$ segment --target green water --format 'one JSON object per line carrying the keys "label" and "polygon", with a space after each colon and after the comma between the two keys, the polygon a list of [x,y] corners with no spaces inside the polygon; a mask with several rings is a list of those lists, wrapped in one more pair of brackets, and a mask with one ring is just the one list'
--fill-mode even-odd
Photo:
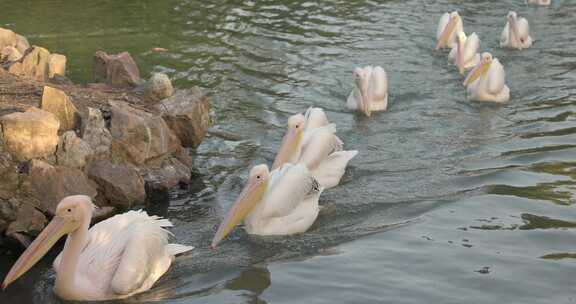
{"label": "green water", "polygon": [[[159,300],[166,303],[576,303],[573,280],[576,276],[576,222],[575,195],[576,109],[575,2],[554,0],[549,8],[527,7],[523,0],[483,1],[29,1],[3,0],[0,4],[0,26],[11,28],[34,43],[68,56],[70,78],[79,83],[90,81],[91,56],[97,49],[111,52],[130,51],[146,78],[152,70],[166,72],[180,88],[200,85],[212,95],[216,122],[194,159],[200,173],[192,193],[175,195],[170,205],[160,211],[177,225],[173,231],[178,241],[198,247],[192,255],[179,259],[171,270],[151,291],[128,302]],[[216,253],[207,249],[215,228],[239,192],[251,165],[271,162],[280,143],[287,117],[311,105],[323,107],[348,148],[359,150],[340,186],[324,193],[320,201],[328,209],[307,234],[281,238],[263,239],[249,237],[238,228]],[[510,102],[500,107],[467,103],[459,74],[446,61],[446,54],[434,52],[436,23],[442,12],[459,9],[467,32],[478,32],[482,50],[490,50],[504,64],[512,94]],[[346,111],[345,100],[352,86],[351,72],[357,65],[376,64],[386,67],[390,78],[390,110],[367,119]],[[51,291],[53,279],[49,257],[24,278],[0,294],[1,303],[58,303]],[[515,10],[530,21],[535,46],[521,52],[498,49],[499,36],[508,10]],[[16,257],[0,257],[0,277]],[[150,52],[153,47],[167,48],[167,53]]]}

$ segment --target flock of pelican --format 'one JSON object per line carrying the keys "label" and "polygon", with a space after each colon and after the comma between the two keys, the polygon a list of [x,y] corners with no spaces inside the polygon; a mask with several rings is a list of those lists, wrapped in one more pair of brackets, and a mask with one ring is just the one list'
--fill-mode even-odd
{"label": "flock of pelican", "polygon": [[[112,217],[89,228],[95,206],[87,195],[75,195],[64,198],[58,205],[53,219],[18,259],[1,284],[3,289],[24,274],[48,252],[61,237],[68,235],[63,250],[53,263],[56,274],[54,291],[61,298],[75,301],[120,299],[148,290],[169,268],[175,256],[191,251],[194,247],[168,243],[169,233],[165,228],[173,226],[170,221],[139,211],[131,211]],[[250,170],[246,185],[218,228],[211,243],[213,249],[243,220],[246,232],[255,235],[288,235],[306,232],[317,218],[320,209],[318,201],[323,191],[338,186],[349,161],[357,155],[358,151],[345,151],[343,142],[336,136],[336,125],[330,122],[322,109],[310,107],[306,112],[289,117],[285,135],[270,170],[266,164],[257,165]],[[488,52],[479,54],[480,39],[476,33],[465,35],[462,19],[457,12],[443,14],[438,25],[436,49],[450,49],[449,61],[456,65],[460,74],[470,71],[464,81],[470,100],[504,102],[509,99],[510,91],[505,82],[505,74],[502,64]],[[347,107],[369,116],[376,111],[386,111],[388,103],[388,83],[386,71],[381,66],[367,66],[353,71],[354,86],[346,102]],[[500,39],[501,47],[521,50],[532,46],[528,21],[510,11]],[[528,4],[549,5],[551,0],[527,0]]]}

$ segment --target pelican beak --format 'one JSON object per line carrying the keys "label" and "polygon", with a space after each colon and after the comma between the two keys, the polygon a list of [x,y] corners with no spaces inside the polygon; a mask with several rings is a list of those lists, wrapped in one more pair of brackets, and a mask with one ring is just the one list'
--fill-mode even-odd
{"label": "pelican beak", "polygon": [[40,260],[57,241],[64,235],[72,231],[75,227],[74,223],[72,220],[58,216],[55,216],[45,229],[44,229],[30,245],[19,258],[6,276],[2,284],[2,289],[4,289],[13,282],[25,273]]}
{"label": "pelican beak", "polygon": [[273,170],[281,166],[285,163],[289,162],[292,156],[296,153],[298,148],[299,148],[302,136],[302,132],[303,126],[301,126],[299,130],[288,129],[287,133],[284,137],[280,148],[272,166],[272,170]]}
{"label": "pelican beak", "polygon": [[459,17],[460,16],[456,15],[451,17],[449,22],[442,33],[437,43],[436,50],[446,47],[448,41],[452,34],[455,30],[459,20]]}
{"label": "pelican beak", "polygon": [[468,86],[471,83],[477,80],[478,78],[487,73],[490,67],[492,61],[488,61],[484,60],[476,66],[469,74],[466,78],[463,84],[464,86]]}
{"label": "pelican beak", "polygon": [[255,183],[249,182],[245,187],[231,209],[226,216],[224,220],[220,225],[211,243],[211,248],[215,249],[219,242],[229,234],[235,226],[239,224],[249,213],[263,198],[267,188],[267,182],[261,181]]}
{"label": "pelican beak", "polygon": [[464,65],[464,49],[465,43],[464,39],[459,39],[458,42],[458,52],[457,63],[459,71],[460,75],[464,74],[465,70]]}
{"label": "pelican beak", "polygon": [[369,104],[368,94],[366,86],[364,86],[364,87],[361,91],[361,95],[362,95],[360,107],[363,113],[368,117],[372,116],[371,115],[370,102]]}

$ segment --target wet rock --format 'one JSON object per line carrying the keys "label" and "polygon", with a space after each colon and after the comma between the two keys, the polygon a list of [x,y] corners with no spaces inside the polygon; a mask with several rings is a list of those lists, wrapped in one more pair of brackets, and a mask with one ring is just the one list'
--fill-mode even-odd
{"label": "wet rock", "polygon": [[32,160],[30,164],[30,171],[28,177],[28,182],[27,189],[38,202],[40,210],[53,215],[56,207],[60,200],[67,196],[81,194],[95,198],[97,194],[96,185],[91,181],[87,177],[82,171],[74,168],[59,166],[53,166],[41,160]]}
{"label": "wet rock", "polygon": [[60,127],[59,129],[61,132],[75,129],[79,122],[79,117],[78,110],[70,100],[66,93],[58,89],[47,86],[44,86],[41,104],[41,109],[49,112],[55,115],[58,119],[60,123]]}
{"label": "wet rock", "polygon": [[102,82],[114,87],[123,88],[130,87],[134,87],[140,83],[140,75],[138,67],[133,59],[127,51],[116,55],[110,55],[102,51],[97,51],[94,56],[93,67],[93,74],[95,82]]}
{"label": "wet rock", "polygon": [[88,113],[87,118],[83,121],[84,123],[82,127],[82,139],[89,144],[93,151],[93,159],[104,159],[109,157],[112,140],[112,136],[107,128],[101,112],[100,110],[92,108],[88,108]]}
{"label": "wet rock", "polygon": [[191,169],[175,158],[172,158],[165,160],[160,168],[153,168],[145,170],[143,175],[146,183],[146,187],[148,191],[166,191],[176,186],[181,183],[185,184],[190,183]]}
{"label": "wet rock", "polygon": [[60,54],[52,53],[54,54],[50,54],[48,64],[49,69],[48,70],[48,74],[49,78],[53,78],[56,75],[60,75],[65,76],[66,74],[66,63],[67,61],[66,56]]}
{"label": "wet rock", "polygon": [[19,203],[14,199],[0,199],[0,232],[5,231],[10,223],[16,220],[16,216],[18,209]]}
{"label": "wet rock", "polygon": [[27,39],[23,36],[16,34],[16,42],[15,46],[21,54],[25,54],[26,52],[30,47],[30,45]]}
{"label": "wet rock", "polygon": [[105,198],[108,199],[111,205],[124,209],[129,208],[136,204],[143,203],[146,197],[144,181],[136,170],[125,165],[118,164],[114,164],[107,160],[100,160],[92,163],[88,172],[88,176],[98,184]]}
{"label": "wet rock", "polygon": [[56,153],[56,160],[58,165],[70,167],[83,170],[90,161],[92,156],[92,149],[89,144],[77,136],[74,131],[67,131],[61,136]]}
{"label": "wet rock", "polygon": [[60,124],[55,115],[49,112],[35,108],[30,108],[25,112],[21,112],[13,113],[0,117],[0,124],[2,125],[5,147],[17,160],[25,160],[44,157],[54,153],[58,142],[58,131]]}
{"label": "wet rock", "polygon": [[144,90],[144,98],[149,102],[157,102],[165,98],[170,97],[173,93],[173,89],[172,84],[169,78],[166,74],[162,73],[154,73],[150,79],[146,82]]}
{"label": "wet rock", "polygon": [[42,47],[34,46],[32,50],[23,56],[22,63],[18,62],[10,66],[9,71],[14,74],[39,81],[45,82],[49,80],[48,73],[49,70],[48,63],[50,55],[49,51]]}
{"label": "wet rock", "polygon": [[0,155],[0,198],[4,199],[8,199],[13,197],[19,185],[19,179],[18,168],[17,164],[9,153],[3,152]]}
{"label": "wet rock", "polygon": [[16,35],[13,31],[7,29],[1,28],[0,29],[0,49],[2,49],[7,46],[15,46],[18,40],[17,36]]}
{"label": "wet rock", "polygon": [[187,90],[179,90],[172,96],[161,101],[156,108],[162,115],[164,119],[170,127],[176,134],[184,147],[190,147],[195,148],[199,146],[203,139],[210,125],[210,118],[209,114],[210,108],[210,99],[197,87]]}
{"label": "wet rock", "polygon": [[179,140],[170,129],[164,120],[160,117],[132,107],[124,103],[118,102],[110,102],[111,110],[111,133],[113,138],[112,149],[125,160],[136,165],[140,165],[153,160],[159,162],[177,150],[180,146]]}
{"label": "wet rock", "polygon": [[17,208],[16,216],[15,220],[10,223],[6,231],[6,235],[11,236],[17,233],[24,233],[30,235],[36,235],[46,226],[47,220],[43,213],[38,210],[33,206],[29,204],[25,203],[20,203]]}
{"label": "wet rock", "polygon": [[22,53],[16,48],[12,46],[7,46],[2,49],[1,48],[0,57],[0,62],[14,62],[20,60],[22,57]]}

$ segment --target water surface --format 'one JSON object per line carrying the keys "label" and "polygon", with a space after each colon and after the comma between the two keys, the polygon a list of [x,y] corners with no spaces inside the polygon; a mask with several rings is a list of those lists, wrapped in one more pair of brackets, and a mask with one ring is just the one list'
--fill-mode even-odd
{"label": "water surface", "polygon": [[[489,1],[94,1],[27,1],[5,0],[0,3],[0,24],[28,37],[31,42],[68,55],[70,77],[79,83],[90,80],[91,56],[99,48],[111,52],[130,51],[146,76],[155,70],[167,73],[178,87],[203,86],[213,97],[215,124],[194,158],[199,172],[191,193],[175,193],[169,206],[156,208],[177,225],[173,231],[178,241],[198,247],[193,254],[181,258],[153,290],[127,302],[156,300],[168,303],[576,303],[573,280],[576,275],[576,199],[576,135],[576,56],[574,51],[576,2],[554,0],[552,8],[526,7],[523,0]],[[214,252],[207,249],[216,226],[239,192],[251,165],[272,163],[288,117],[312,105],[324,108],[348,148],[359,150],[340,186],[323,193],[320,203],[327,207],[307,234],[280,238],[253,238],[238,229]],[[459,9],[468,33],[478,32],[482,50],[489,50],[504,64],[512,97],[509,103],[498,107],[467,102],[458,72],[447,64],[446,54],[434,51],[436,23],[442,12]],[[383,65],[390,75],[390,110],[367,119],[346,110],[344,101],[351,88],[351,70],[365,64]],[[49,256],[31,273],[0,295],[8,303],[60,303],[52,294],[53,275]],[[513,51],[498,49],[499,36],[509,9],[529,19],[535,43],[531,50]],[[4,273],[16,257],[0,258],[0,274]],[[169,49],[167,53],[150,52],[155,46]]]}

